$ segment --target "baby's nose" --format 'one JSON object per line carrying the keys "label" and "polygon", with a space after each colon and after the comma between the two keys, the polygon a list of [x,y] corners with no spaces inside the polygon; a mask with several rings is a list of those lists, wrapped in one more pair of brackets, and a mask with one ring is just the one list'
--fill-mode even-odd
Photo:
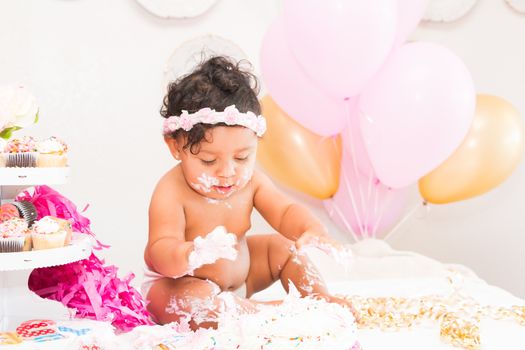
{"label": "baby's nose", "polygon": [[235,163],[232,161],[227,161],[223,162],[218,170],[218,171],[217,175],[220,177],[231,177],[235,175]]}

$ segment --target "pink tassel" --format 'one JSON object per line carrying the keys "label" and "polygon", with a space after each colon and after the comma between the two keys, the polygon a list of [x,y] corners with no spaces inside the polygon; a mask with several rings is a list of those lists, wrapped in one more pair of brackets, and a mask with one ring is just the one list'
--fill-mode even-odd
{"label": "pink tassel", "polygon": [[[59,301],[67,307],[75,310],[76,317],[110,322],[119,332],[127,332],[140,325],[149,325],[153,324],[146,309],[146,303],[139,292],[129,284],[135,275],[129,274],[120,280],[117,275],[118,268],[112,265],[104,267],[104,262],[91,253],[90,258],[64,265],[34,269],[29,278],[28,284],[30,289],[38,295],[43,298]],[[38,213],[38,219],[49,215],[71,221],[74,231],[88,234],[95,237],[90,228],[90,220],[79,213],[75,205],[68,199],[48,186],[35,186],[33,192],[26,190],[19,194],[15,199],[29,201],[35,206]],[[110,247],[101,243],[95,238],[97,245],[94,249],[101,249]]]}
{"label": "pink tassel", "polygon": [[81,261],[59,266],[34,269],[29,278],[29,288],[41,297],[62,302],[65,306],[75,310],[77,317],[111,322],[120,332],[127,332],[140,325],[149,325],[153,324],[145,307],[146,304],[139,292],[128,284],[135,277],[131,274],[122,279],[117,278],[117,268],[113,266],[104,266],[104,262],[92,254],[89,258]]}

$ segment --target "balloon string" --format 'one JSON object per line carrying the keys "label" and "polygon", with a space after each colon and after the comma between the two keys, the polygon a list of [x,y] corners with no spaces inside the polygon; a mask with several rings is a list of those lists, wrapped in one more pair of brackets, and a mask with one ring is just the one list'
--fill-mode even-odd
{"label": "balloon string", "polygon": [[[359,180],[358,176],[359,176],[357,167],[355,147],[354,146],[354,138],[350,137],[350,153],[353,167],[354,174],[358,188],[361,201],[361,207],[364,211],[365,206],[364,199],[364,195],[361,186],[359,186]],[[356,217],[358,222],[359,228],[361,235],[365,235],[370,238],[367,225],[363,225],[360,216],[357,212]],[[354,212],[356,212],[355,202],[352,199],[352,203],[354,207]],[[349,182],[347,185],[351,193],[351,189]]]}
{"label": "balloon string", "polygon": [[356,206],[355,199],[350,183],[347,176],[345,172],[342,172],[342,177],[347,188],[348,188],[352,205],[352,208],[355,216],[357,220],[359,232],[358,233],[362,236],[363,236],[361,219]]}
{"label": "balloon string", "polygon": [[392,192],[388,192],[384,199],[383,198],[382,204],[380,210],[378,210],[379,198],[378,200],[379,194],[379,184],[377,184],[376,187],[374,202],[374,212],[376,215],[379,211],[379,215],[377,216],[373,226],[373,234],[376,238],[376,234],[382,219],[385,212],[385,210],[389,201],[389,194]]}
{"label": "balloon string", "polygon": [[[352,235],[355,241],[356,242],[360,241],[359,240],[356,234],[353,230],[351,226],[348,222],[343,214],[337,206],[333,203],[332,203],[332,206],[331,206],[336,212],[339,217],[343,222],[343,223],[347,229]],[[334,202],[334,200],[333,199],[329,199],[333,202]]]}
{"label": "balloon string", "polygon": [[[342,221],[346,228],[351,234],[356,243],[359,240],[358,237],[345,217],[339,208],[335,203],[333,199],[330,199],[332,202],[331,208],[335,210],[341,221]],[[318,144],[319,148],[322,142],[329,138],[337,149],[337,142],[336,144],[337,135],[333,135],[331,136],[323,136],[319,139]],[[353,203],[354,213],[358,219],[357,213],[355,211],[355,203],[351,189],[349,181],[345,177],[345,183],[348,188],[350,192],[351,199]]]}
{"label": "balloon string", "polygon": [[[332,203],[332,207],[336,212],[339,217],[343,222],[346,228],[351,234],[356,242],[359,240],[358,237],[345,217],[341,211],[337,206],[331,198]],[[355,215],[358,221],[358,225],[361,227],[360,219],[358,215],[352,190],[350,183],[344,175],[344,181],[346,186],[349,190],[352,203],[352,207]],[[336,135],[331,136],[323,136],[319,139],[318,147],[326,139],[330,138],[335,146],[337,146],[336,139]]]}
{"label": "balloon string", "polygon": [[[372,236],[372,232],[369,231],[369,226],[368,224],[370,211],[365,209],[368,208],[368,203],[370,203],[371,195],[371,184],[370,177],[368,182],[367,180],[366,189],[366,199],[364,194],[363,196],[362,194],[362,211],[364,219],[364,229],[368,238]],[[359,180],[357,185],[361,187]]]}
{"label": "balloon string", "polygon": [[405,222],[422,206],[426,206],[429,204],[425,201],[418,203],[403,217],[404,218],[395,225],[383,239],[385,241],[392,237],[392,236],[402,225]]}

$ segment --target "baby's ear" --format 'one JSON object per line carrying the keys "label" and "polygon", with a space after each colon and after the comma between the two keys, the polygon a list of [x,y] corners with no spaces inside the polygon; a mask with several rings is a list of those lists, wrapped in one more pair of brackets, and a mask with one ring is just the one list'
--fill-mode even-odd
{"label": "baby's ear", "polygon": [[164,140],[168,147],[172,155],[176,160],[180,160],[180,147],[179,143],[175,138],[168,136],[164,136]]}

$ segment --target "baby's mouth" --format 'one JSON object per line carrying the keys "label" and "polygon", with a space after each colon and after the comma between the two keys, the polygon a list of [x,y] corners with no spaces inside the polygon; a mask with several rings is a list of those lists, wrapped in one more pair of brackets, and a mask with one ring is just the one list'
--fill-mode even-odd
{"label": "baby's mouth", "polygon": [[228,193],[233,189],[234,185],[228,185],[220,186],[217,185],[213,186],[214,190],[219,193],[224,194]]}

